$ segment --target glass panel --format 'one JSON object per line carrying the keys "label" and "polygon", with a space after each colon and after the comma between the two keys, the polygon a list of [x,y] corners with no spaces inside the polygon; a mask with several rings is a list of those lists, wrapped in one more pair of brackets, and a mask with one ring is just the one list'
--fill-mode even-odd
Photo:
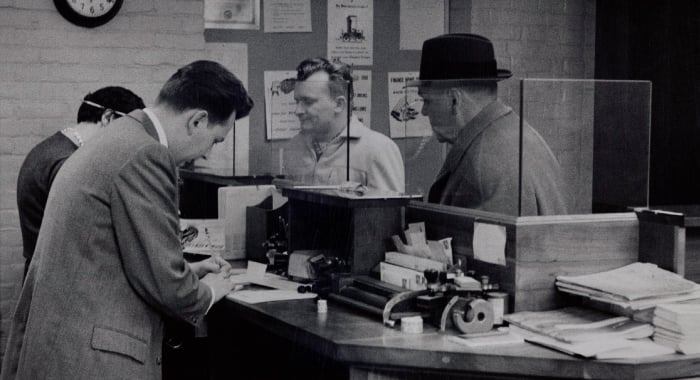
{"label": "glass panel", "polygon": [[647,206],[649,189],[649,155],[651,83],[646,81],[630,81],[525,79],[521,81],[522,175],[520,215],[565,214],[581,214],[624,211],[633,206]]}
{"label": "glass panel", "polygon": [[418,73],[398,72],[389,74],[389,125],[390,135],[402,150],[405,169],[406,193],[423,195],[426,200],[431,185],[444,160],[444,150],[442,146],[433,136],[433,132],[428,117],[422,114],[423,100],[418,94],[418,87],[405,87],[405,83],[411,80],[417,79]]}

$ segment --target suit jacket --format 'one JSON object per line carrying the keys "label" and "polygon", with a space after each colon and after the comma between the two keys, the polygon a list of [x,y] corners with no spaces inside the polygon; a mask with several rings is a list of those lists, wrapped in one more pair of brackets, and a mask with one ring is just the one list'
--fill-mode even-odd
{"label": "suit jacket", "polygon": [[[510,215],[539,215],[566,214],[566,203],[564,197],[559,163],[541,136],[528,124],[523,125],[522,142],[522,190],[519,185],[520,161],[520,135],[519,118],[511,108],[496,100],[485,108],[461,130],[452,147],[440,172],[429,193],[429,202],[482,210]],[[522,203],[520,214],[518,207],[519,195]]]}
{"label": "suit jacket", "polygon": [[107,130],[76,151],[64,164],[51,189],[34,257],[13,318],[3,367],[2,379],[159,379],[164,314],[195,323],[206,313],[211,300],[211,292],[185,264],[180,245],[177,209],[178,197],[176,165],[168,150],[155,139],[155,130],[143,111],[136,111],[112,123]]}

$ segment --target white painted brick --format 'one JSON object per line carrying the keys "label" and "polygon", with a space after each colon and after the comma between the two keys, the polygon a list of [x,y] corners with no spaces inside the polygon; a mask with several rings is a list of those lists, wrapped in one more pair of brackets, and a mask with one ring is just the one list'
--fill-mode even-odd
{"label": "white painted brick", "polygon": [[55,7],[53,1],[35,0],[19,0],[15,2],[14,7],[21,9],[45,10],[51,10],[55,11]]}
{"label": "white painted brick", "polygon": [[5,27],[22,28],[31,29],[39,27],[43,13],[29,10],[6,10],[4,11],[0,11],[0,27]]}
{"label": "white painted brick", "polygon": [[141,0],[139,1],[126,1],[122,6],[121,12],[128,14],[133,13],[139,14],[148,13],[154,13],[156,10],[156,6],[155,1],[151,0]]}
{"label": "white painted brick", "polygon": [[473,0],[473,6],[479,3],[478,6],[479,8],[498,9],[513,9],[513,0]]}
{"label": "white painted brick", "polygon": [[13,247],[17,247],[21,246],[21,234],[18,228],[11,229],[7,228],[3,229],[0,229],[0,246],[11,248]]}
{"label": "white painted brick", "polygon": [[8,27],[0,27],[0,46],[7,45],[17,44],[16,32],[16,28]]}
{"label": "white painted brick", "polygon": [[[18,213],[15,208],[12,210],[0,210],[0,228],[6,229],[17,228],[19,225],[19,220]],[[4,184],[3,187],[7,187],[12,189],[16,188],[16,180],[9,184]],[[4,253],[4,246],[3,251]]]}
{"label": "white painted brick", "polygon": [[549,12],[557,14],[565,13],[566,9],[566,2],[561,0],[539,0],[539,9],[545,12]]}
{"label": "white painted brick", "polygon": [[176,35],[157,33],[154,43],[155,47],[166,48],[176,48],[183,49],[204,48],[204,38],[203,34],[181,35]]}
{"label": "white painted brick", "polygon": [[183,62],[183,55],[180,51],[171,49],[152,49],[150,50],[142,50],[135,52],[131,58],[134,63],[153,66],[156,65],[169,65],[175,63]]}
{"label": "white painted brick", "polygon": [[103,75],[103,71],[104,69],[98,66],[76,65],[71,65],[61,64],[59,65],[51,65],[50,76],[50,81],[67,82],[93,82],[99,80]]}
{"label": "white painted brick", "polygon": [[39,52],[37,49],[26,47],[14,47],[11,49],[3,49],[0,55],[0,63],[11,62],[39,62]]}

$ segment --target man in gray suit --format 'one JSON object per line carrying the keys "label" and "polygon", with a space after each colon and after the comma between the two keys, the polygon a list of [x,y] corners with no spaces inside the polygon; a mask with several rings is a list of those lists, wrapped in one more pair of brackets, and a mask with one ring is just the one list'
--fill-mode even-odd
{"label": "man in gray suit", "polygon": [[34,256],[13,318],[3,365],[2,379],[160,379],[164,315],[196,324],[216,301],[233,289],[227,271],[185,264],[180,246],[178,213],[177,165],[205,155],[215,143],[223,141],[237,119],[247,115],[253,104],[240,81],[221,65],[210,61],[197,61],[181,68],[163,85],[154,107],[134,111],[114,122],[114,126],[77,151],[66,161],[52,185]]}

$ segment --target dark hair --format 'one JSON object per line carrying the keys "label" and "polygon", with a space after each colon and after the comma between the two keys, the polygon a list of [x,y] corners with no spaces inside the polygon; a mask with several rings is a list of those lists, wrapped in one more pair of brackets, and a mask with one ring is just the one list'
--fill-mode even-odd
{"label": "dark hair", "polygon": [[234,74],[218,63],[212,61],[200,60],[191,63],[178,69],[176,73],[171,76],[162,88],[156,100],[156,104],[165,104],[176,111],[181,112],[191,109],[202,109],[208,111],[210,123],[223,124],[236,110],[236,120],[248,115],[254,104],[252,99],[248,95],[242,83]]}
{"label": "dark hair", "polygon": [[332,96],[349,96],[349,102],[354,98],[353,83],[350,66],[341,62],[331,62],[324,58],[320,57],[306,59],[297,66],[297,81],[304,81],[313,74],[317,72],[324,71],[329,74],[329,89]]}
{"label": "dark hair", "polygon": [[77,123],[88,122],[96,123],[100,121],[104,113],[107,109],[119,112],[114,114],[114,118],[120,117],[119,113],[129,113],[136,109],[141,109],[145,108],[143,100],[131,91],[125,88],[116,86],[108,86],[100,89],[92,93],[86,95],[83,100],[93,103],[93,105],[83,102],[79,108],[77,116]]}

